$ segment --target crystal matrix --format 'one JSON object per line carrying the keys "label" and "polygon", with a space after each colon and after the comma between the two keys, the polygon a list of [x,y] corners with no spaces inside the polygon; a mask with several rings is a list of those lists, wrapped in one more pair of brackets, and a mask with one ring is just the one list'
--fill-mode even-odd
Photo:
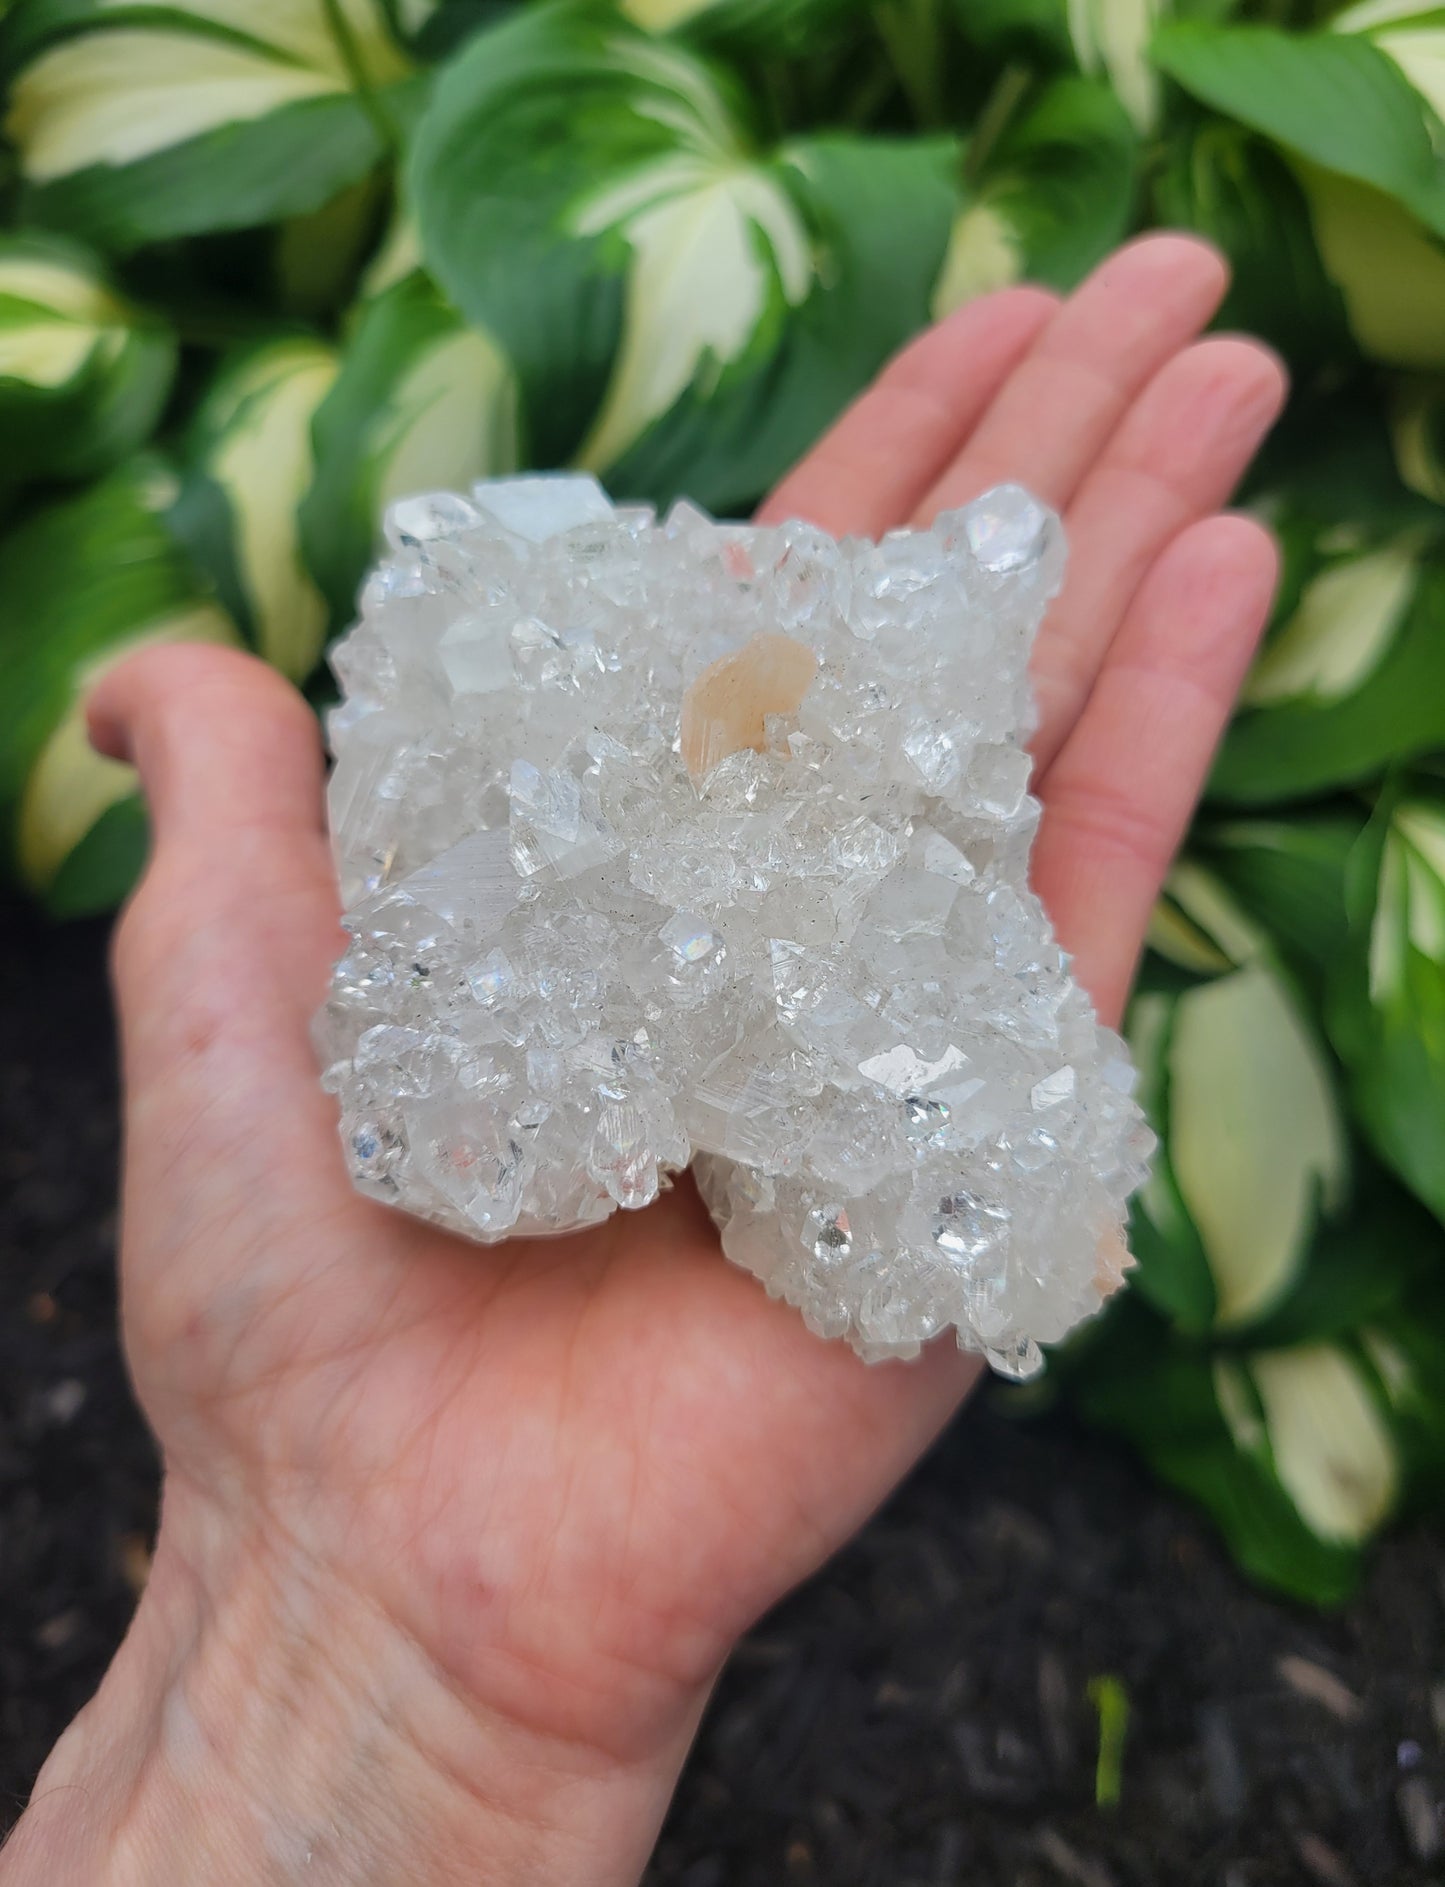
{"label": "crystal matrix", "polygon": [[615,510],[587,479],[529,479],[403,502],[388,519],[391,554],[364,591],[360,621],[334,658],[346,697],[333,717],[332,819],[351,940],[317,1030],[354,1180],[365,1192],[481,1240],[581,1227],[648,1202],[690,1159],[729,1256],[801,1310],[810,1327],[875,1357],[909,1354],[942,1330],[1020,1375],[1119,1279],[1125,1203],[1149,1150],[1122,1044],[1096,1021],[1025,882],[1038,808],[1027,792],[1028,649],[1064,560],[1058,523],[1019,488],[1000,488],[924,532],[838,543],[813,528],[718,525],[684,504],[660,525],[644,510]]}

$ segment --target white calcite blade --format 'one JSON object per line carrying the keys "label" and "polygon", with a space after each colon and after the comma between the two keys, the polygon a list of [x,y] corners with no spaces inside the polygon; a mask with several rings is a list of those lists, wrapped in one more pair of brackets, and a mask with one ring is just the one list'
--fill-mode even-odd
{"label": "white calcite blade", "polygon": [[351,941],[316,1032],[353,1179],[367,1193],[483,1241],[579,1228],[647,1202],[690,1160],[728,1252],[823,1335],[847,1338],[865,1357],[907,1356],[948,1328],[1007,1373],[1023,1374],[1122,1278],[1126,1204],[1152,1149],[1122,1042],[1094,1018],[1026,881],[1038,805],[1028,796],[1029,648],[1064,565],[1058,520],[1017,487],[1001,487],[922,532],[838,543],[811,527],[717,525],[686,504],[666,518],[613,508],[592,479],[554,476],[406,500],[388,518],[391,553],[365,588],[359,623],[334,654],[345,698],[331,719],[333,831]]}

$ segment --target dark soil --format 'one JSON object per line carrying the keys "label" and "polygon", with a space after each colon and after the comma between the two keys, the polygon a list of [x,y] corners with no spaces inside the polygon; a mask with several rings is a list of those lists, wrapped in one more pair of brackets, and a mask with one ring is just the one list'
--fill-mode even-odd
{"label": "dark soil", "polygon": [[[1246,1587],[1196,1514],[1149,1484],[1126,1456],[1058,1419],[1020,1422],[998,1397],[976,1403],[857,1542],[759,1628],[725,1674],[648,1876],[648,1887],[1120,1887],[1197,1882],[1216,1887],[1406,1887],[1445,1881],[1445,1559],[1438,1534],[1418,1526],[1385,1542],[1355,1603],[1329,1618],[1285,1606]],[[0,1825],[19,1807],[46,1749],[95,1684],[125,1625],[144,1571],[155,1496],[155,1455],[132,1404],[115,1340],[112,1266],[116,1133],[113,1057],[100,928],[49,931],[22,910],[0,911],[0,1497]],[[1099,1713],[1089,1688],[1100,1677],[1122,1685],[1129,1709],[1117,1806],[1096,1804]]]}

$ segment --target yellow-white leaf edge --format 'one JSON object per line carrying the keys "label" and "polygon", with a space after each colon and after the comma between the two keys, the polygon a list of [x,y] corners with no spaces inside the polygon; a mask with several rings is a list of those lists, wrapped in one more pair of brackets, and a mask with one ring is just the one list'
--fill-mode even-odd
{"label": "yellow-white leaf edge", "polygon": [[[1150,938],[1170,958],[1211,978],[1172,999],[1142,998],[1136,1006],[1153,1041],[1170,1022],[1167,1055],[1159,1072],[1169,1085],[1167,1158],[1180,1196],[1204,1248],[1216,1290],[1216,1323],[1223,1329],[1259,1318],[1287,1292],[1309,1247],[1318,1212],[1341,1202],[1348,1177],[1348,1144],[1327,1063],[1291,989],[1270,957],[1264,934],[1209,872],[1186,860],[1172,871]],[[1175,1211],[1157,1180],[1143,1189],[1142,1204],[1165,1230]]]}
{"label": "yellow-white leaf edge", "polygon": [[27,780],[18,811],[16,839],[17,859],[23,879],[38,893],[49,888],[66,859],[105,811],[135,790],[137,777],[134,767],[97,754],[87,741],[85,699],[100,677],[122,660],[145,646],[167,642],[195,641],[239,646],[241,640],[231,619],[214,604],[198,603],[159,620],[112,646],[77,672],[71,703],[39,754]]}
{"label": "yellow-white leaf edge", "polygon": [[1220,1358],[1214,1367],[1215,1398],[1238,1447],[1254,1455],[1267,1443],[1276,1477],[1305,1524],[1321,1540],[1351,1546],[1368,1537],[1388,1515],[1398,1494],[1399,1464],[1394,1442],[1378,1403],[1355,1360],[1336,1344],[1317,1343],[1255,1354],[1246,1359]]}
{"label": "yellow-white leaf edge", "polygon": [[293,681],[303,681],[315,666],[325,640],[328,609],[302,558],[297,510],[315,474],[311,430],[314,414],[334,382],[340,365],[335,352],[317,341],[299,340],[267,348],[239,373],[229,392],[230,412],[209,455],[208,470],[226,496],[232,513],[237,571],[251,611],[260,652]]}
{"label": "yellow-white leaf edge", "polygon": [[[264,45],[256,48],[202,30],[121,24],[66,38],[24,67],[13,82],[6,132],[19,151],[28,179],[42,185],[96,166],[123,167],[228,125],[257,120],[284,106],[353,90],[349,61],[331,26],[323,0],[171,0],[171,10],[242,32]],[[381,85],[405,76],[411,65],[392,40],[376,0],[339,0],[353,46],[371,84]]]}

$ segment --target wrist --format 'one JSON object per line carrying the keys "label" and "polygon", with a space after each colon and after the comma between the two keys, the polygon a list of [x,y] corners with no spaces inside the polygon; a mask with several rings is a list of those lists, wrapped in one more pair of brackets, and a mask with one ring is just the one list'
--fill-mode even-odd
{"label": "wrist", "polygon": [[30,1806],[0,1859],[0,1887],[145,1887],[182,1878],[192,1887],[304,1882],[306,1887],[473,1882],[481,1875],[502,1887],[565,1882],[568,1887],[625,1887],[641,1874],[705,1696],[668,1746],[630,1764],[576,1744],[560,1744],[484,1711],[450,1685],[417,1644],[342,1582],[276,1557],[260,1538],[235,1539],[206,1508],[169,1500],[152,1578],[129,1633],[97,1696],[62,1738],[40,1775]]}

